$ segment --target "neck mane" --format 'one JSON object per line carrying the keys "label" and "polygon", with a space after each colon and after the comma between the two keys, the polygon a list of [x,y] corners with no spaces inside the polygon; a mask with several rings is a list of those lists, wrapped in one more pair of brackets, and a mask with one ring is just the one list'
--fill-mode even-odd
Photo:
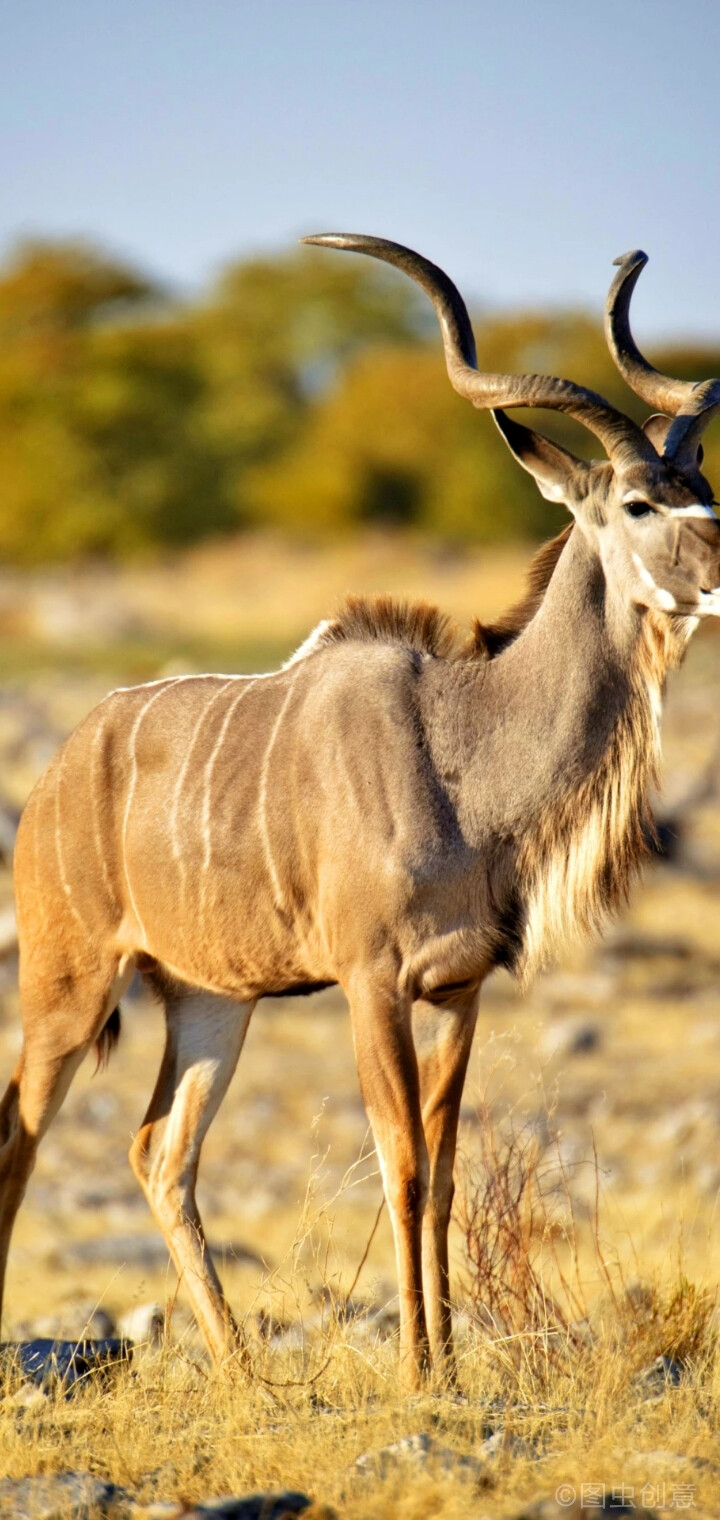
{"label": "neck mane", "polygon": [[518,880],[528,884],[524,892],[524,929],[515,971],[524,984],[549,963],[567,941],[597,933],[628,899],[631,887],[648,853],[655,826],[649,796],[659,782],[661,704],[665,678],[673,653],[666,623],[649,612],[643,619],[634,654],[626,699],[609,729],[599,761],[583,776],[567,780],[551,803],[543,804],[520,841],[517,865]]}

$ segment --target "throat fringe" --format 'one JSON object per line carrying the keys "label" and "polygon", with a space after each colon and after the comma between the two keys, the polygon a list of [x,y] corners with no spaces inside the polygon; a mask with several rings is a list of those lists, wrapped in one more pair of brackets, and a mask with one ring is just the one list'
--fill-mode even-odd
{"label": "throat fringe", "polygon": [[633,688],[610,736],[599,766],[578,785],[559,795],[554,805],[545,808],[534,829],[523,840],[517,867],[519,880],[529,881],[523,948],[515,971],[525,986],[569,940],[599,931],[628,898],[630,889],[648,851],[648,838],[653,838],[654,822],[649,799],[650,789],[658,784],[661,700],[667,670],[679,654],[667,622],[647,615],[637,654]]}

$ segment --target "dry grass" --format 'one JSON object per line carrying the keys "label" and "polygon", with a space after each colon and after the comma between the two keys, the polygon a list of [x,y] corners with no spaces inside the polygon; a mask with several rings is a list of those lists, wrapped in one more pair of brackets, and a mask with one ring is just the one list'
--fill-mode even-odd
{"label": "dry grass", "polygon": [[[652,869],[621,928],[598,949],[576,951],[521,999],[504,975],[488,983],[461,1119],[463,1163],[452,1247],[463,1402],[437,1390],[407,1401],[398,1387],[392,1242],[386,1213],[378,1223],[347,1314],[343,1308],[377,1218],[381,1189],[367,1140],[343,998],[337,993],[258,1009],[235,1082],[205,1146],[199,1195],[210,1239],[248,1253],[227,1257],[223,1274],[252,1346],[252,1376],[215,1374],[207,1364],[166,1260],[136,1260],[122,1242],[156,1235],[124,1158],[149,1096],[160,1056],[161,1016],[146,999],[128,1001],[122,1043],[107,1073],[83,1070],[43,1147],[18,1224],[9,1274],[7,1334],[18,1333],[64,1311],[68,1325],[100,1302],[116,1317],[153,1299],[168,1310],[169,1335],[162,1349],[145,1348],[106,1394],[91,1386],[72,1400],[0,1401],[0,1472],[16,1475],[78,1467],[114,1478],[147,1500],[274,1487],[301,1488],[350,1517],[508,1516],[560,1483],[666,1487],[666,1509],[682,1483],[692,1485],[697,1513],[720,1516],[717,1441],[720,1371],[716,1346],[720,1113],[717,926],[720,907],[720,804],[712,795],[686,821],[685,854],[676,869]],[[66,632],[49,622],[47,577],[5,589],[6,632],[14,619],[19,651],[0,711],[0,782],[20,802],[62,735],[102,693],[108,674],[157,673],[152,661],[192,645],[198,655],[267,646],[284,654],[346,589],[428,593],[462,617],[493,612],[517,592],[525,555],[439,560],[419,544],[370,542],[313,559],[258,542],[171,566],[61,584],[53,606]],[[701,771],[716,739],[720,674],[713,637],[699,638],[671,693],[666,735],[668,797],[681,796]],[[354,1470],[356,1456],[421,1431],[456,1453],[478,1452],[489,1432],[503,1429],[504,1442],[482,1481],[406,1462],[381,1479]],[[0,1070],[8,1072],[18,1043],[17,992],[11,968],[0,988]],[[83,667],[72,652],[73,632],[106,606],[106,623]],[[678,1386],[638,1381],[638,1373],[661,1354],[684,1364]],[[106,1255],[88,1260],[81,1248],[101,1241]]]}

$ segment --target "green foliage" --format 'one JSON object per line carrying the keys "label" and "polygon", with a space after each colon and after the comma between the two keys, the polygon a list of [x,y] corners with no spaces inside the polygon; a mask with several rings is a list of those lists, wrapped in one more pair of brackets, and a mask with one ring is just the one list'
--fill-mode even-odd
{"label": "green foliage", "polygon": [[[195,305],[171,301],[134,270],[81,244],[36,242],[20,248],[0,279],[0,556],[20,563],[93,554],[126,556],[251,524],[271,523],[300,536],[346,532],[361,524],[409,525],[450,540],[493,540],[550,533],[559,519],[510,456],[491,422],[455,396],[447,381],[433,313],[424,297],[402,277],[369,262],[307,250],[236,264]],[[479,363],[490,370],[553,372],[584,381],[640,416],[610,360],[598,322],[576,313],[519,314],[478,324]],[[674,374],[703,376],[720,370],[720,355],[696,349],[665,354],[660,361]],[[593,440],[572,422],[543,414],[542,427],[579,452],[593,453]],[[720,470],[720,446],[710,440],[707,468]]]}

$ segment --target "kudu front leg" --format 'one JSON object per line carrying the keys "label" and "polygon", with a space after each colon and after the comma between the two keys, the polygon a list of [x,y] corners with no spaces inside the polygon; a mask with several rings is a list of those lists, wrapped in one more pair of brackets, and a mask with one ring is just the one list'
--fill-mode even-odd
{"label": "kudu front leg", "polygon": [[413,1007],[413,1025],[419,1070],[423,1125],[429,1160],[429,1190],[423,1225],[422,1253],[424,1294],[430,1346],[435,1370],[448,1382],[454,1382],[456,1376],[453,1347],[449,1276],[448,1235],[454,1192],[453,1177],[459,1115],[465,1078],[476,1023],[479,992],[466,994],[452,1006],[430,1004],[419,1000]]}
{"label": "kudu front leg", "polygon": [[202,1144],[235,1070],[254,1004],[239,1005],[218,996],[197,992],[166,1003],[167,1034],[165,1051],[152,1100],[130,1152],[130,1161],[159,1225],[209,1351],[216,1362],[220,1363],[240,1347],[240,1334],[231,1313],[209,1251],[194,1194]]}
{"label": "kudu front leg", "polygon": [[391,993],[366,992],[351,997],[352,1023],[361,1089],[378,1153],[394,1235],[399,1288],[401,1372],[409,1389],[419,1388],[429,1368],[429,1353],[422,1284],[422,1222],[428,1186],[428,1160],[421,1119],[418,1071],[411,1030],[409,1007]]}

